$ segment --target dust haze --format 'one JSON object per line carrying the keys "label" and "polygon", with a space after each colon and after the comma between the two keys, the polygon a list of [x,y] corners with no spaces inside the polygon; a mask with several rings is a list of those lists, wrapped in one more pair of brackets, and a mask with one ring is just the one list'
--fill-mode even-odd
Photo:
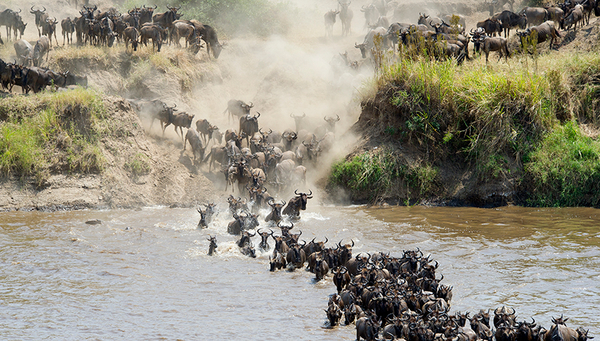
{"label": "dust haze", "polygon": [[[333,0],[319,1],[292,0],[282,3],[286,9],[280,21],[286,25],[282,32],[261,38],[243,30],[227,34],[219,30],[218,20],[213,24],[219,35],[219,40],[226,45],[218,60],[207,58],[204,48],[198,55],[198,67],[211,68],[216,76],[209,80],[198,81],[190,93],[182,94],[175,84],[165,81],[154,85],[152,96],[194,115],[193,129],[196,120],[204,118],[224,132],[228,129],[239,130],[239,121],[230,121],[224,112],[230,99],[238,99],[254,105],[250,114],[260,114],[259,125],[263,130],[272,130],[280,134],[286,129],[297,130],[292,115],[306,115],[304,128],[311,132],[326,124],[324,118],[340,116],[335,128],[335,143],[333,148],[320,159],[316,167],[307,166],[307,186],[300,190],[317,189],[315,183],[327,174],[332,163],[350,152],[357,138],[348,133],[349,128],[356,122],[360,114],[360,93],[374,73],[373,67],[368,60],[364,60],[353,44],[362,42],[368,29],[360,6],[367,5],[372,1],[352,0],[350,9],[354,12],[350,34],[343,38],[341,23],[338,16],[333,28],[333,36],[327,37],[324,22],[324,15],[327,11],[339,9],[338,2]],[[420,11],[436,16],[461,6],[454,3],[444,4],[445,8],[430,4],[426,7],[421,3],[403,3],[396,12],[392,9],[388,14],[389,22],[416,22]],[[61,20],[69,16],[73,18],[79,15],[78,9],[62,1],[37,1],[36,7],[45,6],[51,16]],[[28,12],[33,3],[24,5],[15,1],[9,1],[3,5],[9,8],[22,8],[23,19],[28,23],[24,38],[34,42],[38,38],[33,16]],[[121,3],[112,3],[108,1],[90,2],[90,6],[95,4],[103,11],[114,5],[124,13],[127,8]],[[357,61],[360,67],[351,69],[340,56],[346,52],[350,61]],[[167,136],[177,143],[181,140],[170,127]],[[223,178],[221,174],[211,176],[217,187],[225,184],[215,182]],[[177,48],[165,46],[161,54],[173,53]],[[62,45],[62,30],[57,26],[57,37]],[[160,135],[160,131],[155,123],[151,134]],[[91,75],[91,84],[102,84]],[[207,175],[208,166],[203,164],[201,171]],[[110,87],[101,88],[102,91],[111,92]],[[165,10],[164,6],[158,6],[157,12]],[[191,16],[184,15],[183,19],[196,19]],[[152,70],[148,76],[153,78],[156,72]],[[140,5],[145,3],[135,1],[131,4]],[[180,10],[185,13],[185,4]],[[120,93],[125,97],[132,95]],[[124,48],[120,43],[117,48]]]}

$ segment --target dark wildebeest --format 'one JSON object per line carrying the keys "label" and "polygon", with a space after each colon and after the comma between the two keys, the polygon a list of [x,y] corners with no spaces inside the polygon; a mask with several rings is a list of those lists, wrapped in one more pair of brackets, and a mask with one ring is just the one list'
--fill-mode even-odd
{"label": "dark wildebeest", "polygon": [[342,26],[342,36],[347,36],[349,33],[351,29],[351,23],[353,16],[353,12],[349,7],[350,3],[351,5],[351,1],[347,2],[346,1],[338,0],[338,2],[340,6],[340,11],[339,13],[340,19]]}
{"label": "dark wildebeest", "polygon": [[507,43],[507,39],[502,37],[490,37],[483,35],[478,40],[476,44],[476,52],[480,49],[485,53],[486,57],[486,64],[488,63],[489,53],[495,51],[499,52],[499,61],[504,54],[506,61],[510,54]]}
{"label": "dark wildebeest", "polygon": [[265,217],[265,221],[267,222],[274,221],[277,225],[282,219],[282,208],[285,206],[286,202],[284,201],[280,202],[282,203],[277,203],[273,200],[269,200],[267,204],[272,208],[270,213]]}
{"label": "dark wildebeest", "polygon": [[251,239],[253,237],[257,234],[256,233],[252,234],[248,231],[243,231],[242,230],[240,239],[238,242],[238,246],[241,248],[247,245],[251,245],[252,244]]}
{"label": "dark wildebeest", "polygon": [[153,46],[153,52],[156,47],[159,53],[162,45],[162,36],[165,30],[161,26],[157,25],[144,25],[140,30],[140,42],[147,46],[148,40],[152,38]]}
{"label": "dark wildebeest", "polygon": [[285,257],[283,257],[282,253],[275,250],[273,254],[273,257],[269,257],[270,265],[270,271],[272,272],[286,267],[287,263]]}
{"label": "dark wildebeest", "polygon": [[548,15],[548,20],[552,20],[556,25],[558,25],[562,22],[564,15],[564,11],[559,7],[544,7],[547,11]]}
{"label": "dark wildebeest", "polygon": [[234,116],[238,117],[242,117],[250,114],[250,110],[253,106],[253,103],[247,104],[244,102],[240,100],[233,100],[233,99],[228,101],[227,107],[224,111],[223,113],[224,115],[227,111],[229,115],[229,117],[228,115],[230,122]]}
{"label": "dark wildebeest", "polygon": [[[183,143],[184,141],[183,128],[190,128],[192,122],[195,115],[184,112],[180,112],[180,113],[172,115],[171,119],[166,124],[163,129],[163,135],[165,130],[168,125],[173,124],[176,132],[178,136],[181,135],[182,141]],[[178,133],[177,128],[180,128]]]}
{"label": "dark wildebeest", "polygon": [[479,27],[483,28],[486,34],[490,36],[496,36],[496,34],[501,35],[503,30],[502,25],[500,21],[496,19],[489,18],[485,20],[477,23],[476,26]]}
{"label": "dark wildebeest", "polygon": [[356,320],[357,341],[359,341],[363,338],[368,341],[375,341],[378,335],[380,326],[380,322],[374,321],[374,318],[364,316]]}
{"label": "dark wildebeest", "polygon": [[310,193],[298,193],[297,190],[293,193],[297,196],[291,199],[290,199],[288,204],[283,211],[283,214],[295,219],[299,219],[300,215],[300,210],[306,210],[307,199],[312,199],[312,192],[313,191],[309,190]]}
{"label": "dark wildebeest", "polygon": [[196,30],[198,36],[201,36],[201,39],[204,40],[207,46],[207,53],[210,59],[211,52],[212,50],[212,56],[217,60],[221,52],[224,47],[224,44],[222,44],[218,41],[218,37],[215,29],[209,25],[203,24],[196,20],[189,20],[189,24],[190,23],[195,26]]}
{"label": "dark wildebeest", "polygon": [[43,5],[43,10],[36,9],[38,10],[34,10],[34,6],[32,6],[30,10],[30,14],[34,14],[35,18],[35,25],[38,31],[38,35],[40,38],[42,34],[40,30],[40,29],[43,25],[48,17],[49,17],[47,13],[46,14],[46,9]]}
{"label": "dark wildebeest", "polygon": [[251,116],[250,114],[240,117],[239,124],[239,135],[246,134],[246,143],[249,147],[249,138],[259,131],[258,123],[258,119],[260,116],[260,112],[257,112],[257,115]]}
{"label": "dark wildebeest", "polygon": [[371,25],[377,21],[380,15],[379,14],[375,5],[373,4],[367,5],[369,6],[363,5],[361,8],[361,12],[365,13],[364,14],[365,20],[365,27],[367,27]]}
{"label": "dark wildebeest", "polygon": [[6,26],[7,35],[7,39],[10,39],[10,32],[14,27],[14,35],[16,40],[18,28],[22,29],[24,31],[26,24],[23,23],[21,17],[18,13],[22,11],[16,12],[10,9],[7,9],[0,13],[0,26]]}
{"label": "dark wildebeest", "polygon": [[[355,48],[360,49],[362,58],[367,58],[367,52],[371,52],[371,51],[375,46],[375,37],[377,36],[383,38],[387,36],[387,28],[380,27],[369,31],[365,37],[363,43],[359,44],[355,43]],[[385,46],[385,41],[384,44]]]}
{"label": "dark wildebeest", "polygon": [[65,45],[65,41],[68,41],[70,45],[71,43],[72,45],[72,37],[75,30],[75,24],[71,18],[67,16],[67,18],[62,20],[61,23],[62,32],[63,38],[63,46]]}
{"label": "dark wildebeest", "polygon": [[40,24],[42,24],[42,36],[46,35],[49,39],[50,45],[51,48],[52,44],[52,36],[54,36],[56,44],[58,45],[58,43],[56,35],[56,28],[57,22],[58,22],[56,18],[46,18],[46,20]]}
{"label": "dark wildebeest", "polygon": [[301,269],[306,261],[306,256],[304,251],[301,245],[297,244],[290,246],[289,250],[286,256],[286,260],[288,264],[288,269],[292,271],[296,269]]}
{"label": "dark wildebeest", "polygon": [[27,94],[31,90],[36,93],[44,89],[49,83],[49,78],[46,70],[35,67],[31,67],[26,70],[26,84],[21,86]]}
{"label": "dark wildebeest", "polygon": [[542,24],[549,19],[548,11],[544,8],[540,7],[524,7],[520,13],[521,14],[525,14],[527,19],[527,26],[529,27]]}
{"label": "dark wildebeest", "polygon": [[14,43],[14,47],[18,61],[22,65],[28,66],[31,65],[34,49],[29,42],[24,39],[22,39]]}
{"label": "dark wildebeest", "polygon": [[199,157],[201,163],[203,159],[205,147],[200,138],[199,134],[193,129],[188,129],[185,137],[184,144],[184,152],[186,149],[187,140],[191,144],[194,160],[194,165],[196,165],[197,154]]}
{"label": "dark wildebeest", "polygon": [[565,30],[570,30],[573,25],[575,26],[573,28],[575,32],[577,28],[577,23],[579,23],[584,17],[583,6],[581,5],[576,5],[571,11],[565,18],[562,25]]}
{"label": "dark wildebeest", "polygon": [[324,21],[326,32],[326,36],[330,38],[333,34],[333,26],[335,23],[337,14],[339,14],[339,11],[333,10],[329,10],[331,11],[326,12],[324,16]]}
{"label": "dark wildebeest", "polygon": [[33,62],[34,66],[40,66],[44,55],[46,56],[46,63],[48,60],[48,53],[50,49],[50,42],[48,38],[49,37],[43,36],[42,37],[38,39],[34,48],[33,55]]}
{"label": "dark wildebeest", "polygon": [[129,43],[130,41],[134,52],[135,51],[137,51],[139,37],[140,37],[139,31],[134,27],[128,27],[124,29],[123,34],[123,39],[126,45],[126,50],[128,49]]}
{"label": "dark wildebeest", "polygon": [[317,258],[314,270],[316,282],[321,280],[328,274],[329,270],[329,266],[327,262],[321,258]]}
{"label": "dark wildebeest", "polygon": [[539,44],[545,42],[546,40],[550,40],[550,49],[554,46],[557,38],[561,37],[560,34],[556,28],[554,22],[549,20],[537,26],[533,26],[529,28],[523,32],[517,32],[521,40],[521,44],[522,48],[525,48],[525,40],[529,40],[528,44],[533,43],[532,39],[536,39],[536,43]]}
{"label": "dark wildebeest", "polygon": [[283,143],[284,151],[291,151],[293,148],[293,144],[297,138],[298,137],[296,132],[292,131],[291,129],[287,129],[281,135]]}
{"label": "dark wildebeest", "polygon": [[139,24],[140,26],[144,24],[145,23],[151,22],[153,17],[153,11],[157,8],[156,4],[154,8],[143,5],[139,12]]}
{"label": "dark wildebeest", "polygon": [[334,271],[334,274],[333,281],[336,286],[339,295],[343,289],[351,282],[351,278],[346,267],[344,266],[339,266],[341,267],[337,267]]}
{"label": "dark wildebeest", "polygon": [[525,29],[527,25],[527,16],[524,14],[519,14],[506,10],[494,16],[493,15],[492,19],[496,19],[500,21],[504,30],[505,39],[506,37],[507,39],[510,33],[510,29],[513,28],[518,27],[522,29]]}
{"label": "dark wildebeest", "polygon": [[274,232],[270,229],[269,228],[270,232],[261,232],[260,229],[261,231],[260,227],[257,231],[257,232],[261,237],[261,241],[259,244],[259,249],[266,252],[267,251],[271,248],[270,247],[268,243],[268,239],[271,235],[272,238]]}
{"label": "dark wildebeest", "polygon": [[342,311],[336,303],[332,302],[328,305],[328,309],[325,310],[330,326],[333,327],[337,325],[342,316]]}
{"label": "dark wildebeest", "polygon": [[153,23],[157,24],[164,28],[169,29],[173,28],[173,22],[177,20],[177,11],[181,8],[179,7],[169,7],[167,4],[168,11],[162,13],[158,13],[153,15],[152,18]]}
{"label": "dark wildebeest", "polygon": [[593,337],[588,336],[588,332],[581,327],[576,330],[572,328],[566,326],[566,321],[569,319],[562,316],[559,318],[552,318],[552,327],[545,333],[544,337],[544,341],[584,341],[588,339],[593,339]]}
{"label": "dark wildebeest", "polygon": [[213,237],[209,235],[209,237],[207,240],[210,242],[208,254],[210,256],[214,255],[215,252],[217,248],[217,242],[216,237],[217,236]]}
{"label": "dark wildebeest", "polygon": [[200,119],[196,121],[196,131],[201,135],[202,139],[205,144],[209,142],[212,136],[214,131],[218,129],[217,127],[213,126],[205,119]]}

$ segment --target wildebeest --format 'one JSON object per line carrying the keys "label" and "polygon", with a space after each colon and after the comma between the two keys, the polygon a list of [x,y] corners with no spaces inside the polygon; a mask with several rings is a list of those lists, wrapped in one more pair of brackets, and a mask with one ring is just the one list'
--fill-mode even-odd
{"label": "wildebeest", "polygon": [[[171,124],[173,124],[176,134],[181,135],[182,141],[184,141],[183,128],[190,128],[192,122],[195,115],[185,112],[181,112],[177,114],[173,114],[170,119],[163,128],[163,135],[164,133],[164,129]],[[178,133],[177,128],[180,128]]]}
{"label": "wildebeest", "polygon": [[50,48],[50,42],[48,38],[49,37],[43,36],[42,37],[38,39],[34,48],[33,55],[33,65],[36,66],[40,66],[42,61],[43,57],[46,56],[46,63],[48,60],[48,55]]}
{"label": "wildebeest", "polygon": [[503,30],[502,25],[500,21],[496,19],[489,18],[485,20],[477,23],[476,26],[479,27],[483,28],[486,34],[490,36],[496,36],[496,34],[501,35]]}
{"label": "wildebeest", "polygon": [[130,41],[134,52],[135,51],[137,51],[139,37],[140,37],[139,31],[134,27],[128,27],[124,29],[123,34],[123,39],[126,45],[126,49],[127,51]]}
{"label": "wildebeest", "polygon": [[338,0],[338,4],[340,5],[340,11],[339,13],[340,19],[342,26],[342,36],[347,36],[350,32],[351,28],[351,24],[353,16],[353,12],[349,7],[351,3],[351,1],[346,2],[345,0]]}
{"label": "wildebeest", "polygon": [[20,64],[26,66],[31,64],[33,56],[34,49],[28,41],[24,39],[20,39],[20,40],[14,43],[14,47],[16,55]]}
{"label": "wildebeest", "polygon": [[239,124],[239,135],[246,134],[246,142],[249,147],[249,138],[259,131],[258,124],[258,119],[260,116],[260,112],[257,112],[257,115],[251,116],[250,114],[240,117]]}
{"label": "wildebeest", "polygon": [[301,269],[306,261],[306,256],[304,251],[301,245],[297,244],[290,246],[289,250],[287,253],[286,260],[288,264],[288,269],[292,270],[297,269]]}
{"label": "wildebeest", "polygon": [[42,27],[42,36],[46,35],[49,39],[50,45],[51,48],[52,44],[52,36],[54,36],[55,41],[58,46],[58,43],[56,35],[56,28],[57,22],[58,22],[56,18],[46,18],[46,20],[45,21],[41,23]]}
{"label": "wildebeest", "polygon": [[338,294],[350,283],[351,279],[349,272],[348,274],[348,269],[344,266],[339,266],[341,267],[337,267],[334,271],[333,281],[336,286],[338,293]]}
{"label": "wildebeest", "polygon": [[180,46],[180,40],[182,37],[185,38],[185,46],[191,45],[198,44],[200,39],[195,26],[185,21],[179,20],[173,23],[173,27],[171,31],[170,38],[172,42],[174,41],[179,48]]}
{"label": "wildebeest", "polygon": [[165,30],[161,26],[157,25],[144,25],[140,30],[140,42],[147,46],[148,40],[152,38],[153,46],[153,52],[156,47],[159,53],[162,45],[162,36]]}
{"label": "wildebeest", "polygon": [[564,11],[559,7],[554,7],[556,6],[552,7],[544,7],[547,11],[548,15],[548,20],[552,20],[556,25],[558,25],[562,22],[564,14]]}
{"label": "wildebeest", "polygon": [[[21,11],[16,12],[10,9],[6,9],[0,13],[0,26],[6,26],[7,35],[7,39],[10,39],[10,34],[12,29],[15,28],[14,32],[15,40],[16,40],[18,28],[24,31],[26,24],[23,23],[20,15],[19,14]],[[1,38],[1,33],[0,36]]]}
{"label": "wildebeest", "polygon": [[312,199],[312,192],[310,189],[308,194],[306,193],[298,193],[297,190],[293,193],[297,196],[289,200],[288,204],[285,208],[282,213],[291,217],[295,219],[299,219],[300,215],[300,210],[306,210],[307,199]]}
{"label": "wildebeest", "polygon": [[67,17],[61,21],[61,25],[63,38],[63,46],[65,45],[65,41],[72,45],[72,38],[73,34],[75,31],[75,24],[71,18]]}
{"label": "wildebeest", "polygon": [[196,28],[199,34],[206,43],[207,47],[207,52],[210,58],[211,51],[214,58],[217,60],[225,44],[221,44],[218,40],[218,37],[215,29],[210,26],[202,23],[200,28]]}
{"label": "wildebeest", "polygon": [[329,323],[331,327],[338,325],[340,319],[341,319],[342,315],[342,311],[336,303],[332,302],[328,305],[328,309],[325,310]]}
{"label": "wildebeest", "polygon": [[327,262],[321,258],[317,258],[314,271],[316,281],[320,281],[321,280],[326,276],[329,271],[329,266]]}
{"label": "wildebeest", "polygon": [[186,149],[187,140],[191,144],[194,160],[195,165],[197,157],[198,155],[201,162],[204,157],[204,153],[205,147],[200,138],[199,134],[193,129],[188,129],[185,137],[184,144],[184,152]]}
{"label": "wildebeest", "polygon": [[369,4],[371,5],[363,5],[361,8],[361,12],[365,13],[364,14],[365,20],[365,27],[371,25],[377,21],[380,15],[375,5],[373,4]]}
{"label": "wildebeest", "polygon": [[210,242],[208,254],[210,256],[214,255],[215,252],[217,248],[217,242],[216,237],[217,236],[213,237],[209,235],[209,237],[207,240]]}
{"label": "wildebeest", "polygon": [[227,111],[229,115],[230,116],[228,116],[230,120],[235,117],[242,117],[250,114],[250,110],[253,106],[253,103],[247,104],[244,102],[240,100],[235,100],[233,99],[228,101],[227,107],[223,112],[224,115]]}
{"label": "wildebeest", "polygon": [[527,21],[527,26],[529,27],[542,24],[549,19],[548,12],[545,8],[539,7],[526,7],[521,10],[520,14],[525,14]]}
{"label": "wildebeest", "polygon": [[285,268],[287,264],[285,257],[283,257],[282,253],[276,250],[274,250],[273,257],[269,256],[270,266],[270,271],[273,272],[273,271]]}
{"label": "wildebeest", "polygon": [[374,29],[369,31],[365,37],[363,43],[359,44],[355,43],[355,48],[360,49],[362,58],[367,58],[367,52],[371,52],[371,51],[375,46],[375,37],[380,37],[382,40],[386,35],[388,29],[381,27]]}
{"label": "wildebeest", "polygon": [[545,42],[546,40],[550,40],[550,48],[553,47],[557,38],[561,37],[560,34],[556,28],[554,22],[549,20],[539,25],[530,27],[525,31],[521,32],[517,32],[521,40],[521,45],[523,49],[525,46],[526,40],[529,40],[529,44],[534,43],[531,41],[535,39],[536,43],[539,44]]}
{"label": "wildebeest", "polygon": [[507,39],[510,33],[510,29],[513,28],[518,27],[522,29],[525,29],[527,25],[527,16],[524,14],[519,14],[506,10],[494,16],[491,18],[494,19],[500,20],[500,21],[504,30],[505,39],[506,37]]}
{"label": "wildebeest", "polygon": [[576,5],[571,11],[564,19],[562,25],[565,30],[570,30],[573,25],[573,28],[575,32],[577,28],[577,23],[579,23],[584,17],[583,10],[583,6],[581,5]]}
{"label": "wildebeest", "polygon": [[273,200],[269,200],[267,204],[272,207],[271,208],[271,212],[265,217],[265,221],[267,222],[274,221],[277,225],[282,219],[282,208],[285,206],[286,202],[284,201],[277,203]]}
{"label": "wildebeest", "polygon": [[356,340],[359,341],[363,338],[368,341],[375,341],[378,335],[380,326],[380,322],[374,321],[374,318],[365,316],[360,318],[356,321],[356,333],[357,337]]}
{"label": "wildebeest", "polygon": [[261,231],[260,227],[257,231],[261,238],[261,242],[259,244],[259,249],[266,252],[267,251],[271,248],[270,247],[268,243],[268,238],[273,235],[274,232],[270,229],[268,230],[271,232],[261,232]]}
{"label": "wildebeest", "polygon": [[34,6],[32,6],[30,10],[30,14],[34,14],[35,18],[35,25],[38,31],[38,36],[42,37],[41,36],[42,34],[40,30],[43,24],[49,16],[46,12],[46,9],[43,5],[43,10],[34,10]]}
{"label": "wildebeest", "polygon": [[153,15],[152,18],[153,23],[157,24],[164,28],[171,29],[173,25],[173,22],[177,20],[177,11],[181,8],[179,7],[171,7],[167,5],[168,11],[162,13],[158,13]]}
{"label": "wildebeest", "polygon": [[326,12],[324,16],[324,21],[326,32],[326,36],[331,37],[333,34],[333,25],[334,25],[336,21],[336,17],[339,13],[340,12],[335,10],[331,10],[327,12]]}
{"label": "wildebeest", "polygon": [[486,64],[488,63],[489,53],[495,51],[499,52],[499,61],[504,54],[505,60],[510,56],[510,52],[509,52],[507,43],[507,39],[502,37],[489,37],[484,35],[479,38],[475,46],[477,51],[481,50],[485,53],[486,57]]}

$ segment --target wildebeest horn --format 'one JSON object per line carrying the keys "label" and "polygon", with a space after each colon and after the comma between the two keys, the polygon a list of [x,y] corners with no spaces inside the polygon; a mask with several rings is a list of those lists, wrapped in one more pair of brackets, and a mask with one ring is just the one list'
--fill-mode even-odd
{"label": "wildebeest horn", "polygon": [[[511,315],[515,315],[516,312],[514,308],[510,308],[512,309],[512,311]],[[562,319],[562,316],[561,317]]]}
{"label": "wildebeest horn", "polygon": [[301,195],[297,193],[297,188],[294,193],[296,195]]}
{"label": "wildebeest horn", "polygon": [[260,117],[261,113],[259,112],[256,113],[259,115],[255,116],[256,119]]}
{"label": "wildebeest horn", "polygon": [[336,121],[340,121],[340,119],[339,115],[336,114],[336,118],[337,117]]}
{"label": "wildebeest horn", "polygon": [[260,232],[261,228],[259,228],[256,232],[260,234],[262,233]]}
{"label": "wildebeest horn", "polygon": [[328,238],[326,236],[326,240],[322,243],[325,244],[328,242]]}
{"label": "wildebeest horn", "polygon": [[157,9],[157,6],[156,3],[154,9]]}
{"label": "wildebeest horn", "polygon": [[312,197],[312,192],[309,188],[309,194],[307,195],[307,199],[311,199]]}
{"label": "wildebeest horn", "polygon": [[197,211],[201,214],[202,213],[200,208],[197,208]]}
{"label": "wildebeest horn", "polygon": [[250,102],[249,108],[252,108],[254,106],[253,103],[254,102]]}
{"label": "wildebeest horn", "polygon": [[355,244],[352,238],[351,240],[351,244],[352,242],[351,247],[354,247]]}
{"label": "wildebeest horn", "polygon": [[33,7],[34,9],[34,5],[32,5],[30,11],[30,13],[33,13],[34,11]]}
{"label": "wildebeest horn", "polygon": [[327,121],[327,116],[324,116],[324,120]]}
{"label": "wildebeest horn", "polygon": [[[284,200],[282,200],[282,206],[285,206],[286,205],[286,201]],[[292,226],[293,228],[293,223]]]}
{"label": "wildebeest horn", "polygon": [[247,232],[250,237],[254,237],[256,235],[256,231],[254,234],[250,235],[250,232]]}

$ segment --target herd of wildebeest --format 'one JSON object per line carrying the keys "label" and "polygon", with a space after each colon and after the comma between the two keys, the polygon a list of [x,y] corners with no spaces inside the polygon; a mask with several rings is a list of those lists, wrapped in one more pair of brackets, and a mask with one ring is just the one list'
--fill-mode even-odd
{"label": "herd of wildebeest", "polygon": [[[123,43],[128,51],[130,43],[134,52],[140,43],[146,45],[152,40],[153,48],[159,52],[164,41],[180,46],[181,37],[185,39],[185,45],[191,53],[196,54],[206,43],[207,54],[217,59],[224,45],[219,42],[215,29],[196,20],[180,20],[183,14],[177,11],[181,8],[167,6],[167,12],[155,13],[157,6],[149,7],[144,6],[136,7],[123,14],[112,8],[105,11],[98,10],[97,6],[84,6],[80,11],[81,16],[74,18],[67,17],[60,21],[64,43],[73,44],[73,32],[76,36],[75,43],[79,46],[89,44],[96,46],[112,47],[116,41]],[[57,72],[41,67],[45,59],[47,63],[53,40],[59,45],[56,35],[58,20],[49,14],[45,7],[38,8],[31,6],[30,13],[34,15],[39,38],[33,47],[26,39],[20,39],[27,26],[20,14],[21,10],[6,9],[0,13],[0,26],[6,26],[7,40],[14,34],[15,63],[8,63],[0,60],[0,77],[3,87],[11,91],[14,85],[21,86],[23,93],[38,92],[49,86],[65,87],[71,85],[87,86],[87,78],[70,75],[66,72]],[[4,44],[0,33],[0,44]]]}
{"label": "herd of wildebeest", "polygon": [[[300,220],[300,210],[305,210],[312,193],[296,193],[283,210],[285,203],[276,204],[269,198],[271,209],[264,220],[280,229],[279,236],[271,229],[263,231],[259,226],[257,215],[253,214],[244,200],[230,196],[228,213],[234,220],[228,224],[227,233],[240,236],[237,244],[242,254],[256,259],[256,252],[252,238],[259,235],[258,251],[269,254],[269,270],[273,272],[281,270],[294,271],[302,268],[315,274],[314,281],[331,280],[338,291],[330,295],[325,313],[328,328],[354,325],[357,340],[372,340],[385,339],[411,341],[583,341],[594,338],[582,327],[575,329],[567,326],[565,317],[553,318],[550,328],[543,327],[532,318],[530,322],[525,319],[519,320],[514,309],[504,306],[486,310],[482,309],[473,314],[469,312],[450,312],[454,287],[441,283],[444,277],[437,272],[439,263],[422,253],[419,249],[404,251],[400,258],[381,252],[353,254],[354,240],[347,244],[339,243],[327,246],[328,238],[318,242],[315,237],[309,242],[301,240],[302,232],[292,233],[294,222]],[[201,216],[198,228],[205,228],[211,225],[216,213],[216,204],[207,204],[204,209],[197,208]],[[209,236],[209,256],[216,255],[218,246],[216,236]],[[250,201],[251,208],[257,201]],[[274,245],[269,244],[271,237]]]}
{"label": "herd of wildebeest", "polygon": [[[464,15],[454,13],[446,14],[435,17],[420,12],[417,23],[390,22],[387,15],[390,10],[394,11],[392,19],[403,17],[402,11],[407,9],[397,1],[381,0],[374,0],[370,5],[363,5],[360,10],[364,14],[365,24],[369,29],[362,43],[355,43],[355,47],[361,50],[362,58],[371,57],[377,66],[377,59],[373,54],[377,49],[382,50],[417,46],[417,51],[439,59],[454,58],[460,63],[469,58],[469,45],[472,41],[475,53],[484,53],[488,62],[489,53],[497,51],[501,58],[510,56],[508,40],[510,30],[516,28],[522,51],[528,51],[529,47],[549,41],[551,49],[557,46],[557,39],[562,37],[559,29],[567,31],[588,24],[592,11],[596,16],[600,16],[600,9],[596,0],[566,0],[553,6],[541,7],[526,7],[517,12],[512,11],[514,1],[506,1],[500,4],[495,0],[488,2],[490,9],[490,17],[478,23],[466,34],[466,24]],[[338,15],[341,22],[341,35],[348,35],[352,24],[353,14],[350,0],[338,0],[338,8],[325,13],[324,18],[327,36],[331,36]],[[506,3],[510,4],[512,10],[505,10],[495,13],[495,9],[501,8]],[[347,60],[347,56],[343,56],[349,66],[356,66],[361,64]],[[500,35],[504,31],[504,38]]]}

